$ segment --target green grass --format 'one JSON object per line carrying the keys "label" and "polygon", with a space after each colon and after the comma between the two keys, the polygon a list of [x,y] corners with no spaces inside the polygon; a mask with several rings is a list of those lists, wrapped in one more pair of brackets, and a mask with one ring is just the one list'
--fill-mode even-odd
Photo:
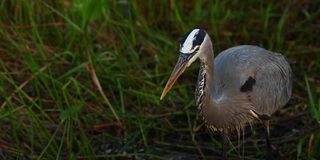
{"label": "green grass", "polygon": [[[221,144],[219,134],[211,132],[202,125],[202,120],[197,111],[193,97],[199,64],[189,68],[163,101],[159,100],[162,89],[176,62],[179,38],[193,28],[204,28],[211,35],[216,55],[224,49],[241,44],[253,44],[287,55],[294,72],[294,85],[293,96],[289,104],[274,115],[271,129],[272,141],[286,159],[320,159],[319,149],[320,133],[319,125],[320,61],[320,24],[318,20],[320,18],[319,1],[237,1],[193,1],[188,3],[180,1],[136,1],[116,0],[112,1],[68,0],[43,1],[39,0],[1,0],[0,5],[0,143],[0,159],[83,159],[106,158],[115,159],[128,158],[167,159],[175,156],[212,159],[220,157]],[[253,125],[253,129],[248,128],[244,143],[246,159],[264,159],[264,146],[261,125]],[[229,157],[237,157],[236,152],[230,146]],[[238,140],[231,138],[235,145]]]}

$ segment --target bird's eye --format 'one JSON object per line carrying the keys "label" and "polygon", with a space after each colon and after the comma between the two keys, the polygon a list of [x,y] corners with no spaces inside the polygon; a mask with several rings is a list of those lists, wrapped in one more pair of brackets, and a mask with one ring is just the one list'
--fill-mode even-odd
{"label": "bird's eye", "polygon": [[198,52],[200,47],[197,47],[194,52]]}

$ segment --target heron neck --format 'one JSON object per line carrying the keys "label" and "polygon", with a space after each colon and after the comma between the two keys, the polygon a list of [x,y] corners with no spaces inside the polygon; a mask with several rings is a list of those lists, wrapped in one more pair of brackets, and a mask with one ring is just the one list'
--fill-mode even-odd
{"label": "heron neck", "polygon": [[[198,106],[199,111],[202,116],[205,123],[209,128],[215,130],[222,127],[217,119],[211,117],[220,117],[223,115],[219,115],[219,109],[218,104],[214,98],[212,96],[213,81],[214,71],[214,56],[212,47],[210,46],[203,58],[200,58],[201,64],[201,66],[198,79],[198,85],[196,94],[196,98]],[[211,123],[214,122],[216,123]],[[214,125],[217,124],[219,125]]]}
{"label": "heron neck", "polygon": [[207,52],[206,57],[201,63],[202,66],[204,70],[205,74],[204,80],[206,85],[204,87],[204,91],[206,94],[204,98],[206,99],[204,100],[210,100],[211,95],[211,91],[213,87],[213,83],[214,69],[214,55],[212,50]]}
{"label": "heron neck", "polygon": [[202,48],[205,48],[201,57],[200,56],[201,66],[205,75],[204,80],[204,81],[206,85],[204,87],[204,91],[206,94],[204,98],[210,100],[212,87],[213,87],[214,66],[214,52],[211,39],[209,36],[206,36],[205,41],[204,47]]}
{"label": "heron neck", "polygon": [[209,48],[203,55],[200,59],[201,64],[198,78],[198,82],[196,94],[196,98],[199,109],[202,110],[203,104],[207,104],[211,99],[211,91],[213,83],[213,79],[214,63],[214,56],[212,46],[207,47]]}

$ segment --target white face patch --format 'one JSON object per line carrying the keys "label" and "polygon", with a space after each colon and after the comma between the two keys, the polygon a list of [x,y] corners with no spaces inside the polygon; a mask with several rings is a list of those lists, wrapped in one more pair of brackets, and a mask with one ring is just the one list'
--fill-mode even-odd
{"label": "white face patch", "polygon": [[187,65],[188,67],[198,58],[199,54],[200,53],[197,53],[192,57],[191,58],[188,62]]}
{"label": "white face patch", "polygon": [[182,45],[181,44],[180,51],[182,53],[193,53],[193,52],[196,48],[197,47],[192,48],[193,46],[193,42],[196,37],[195,35],[199,32],[200,29],[195,29],[191,32],[190,33]]}

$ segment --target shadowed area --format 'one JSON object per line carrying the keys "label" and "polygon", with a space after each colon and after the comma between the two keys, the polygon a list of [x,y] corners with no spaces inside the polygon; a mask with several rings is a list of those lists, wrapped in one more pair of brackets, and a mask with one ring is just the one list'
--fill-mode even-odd
{"label": "shadowed area", "polygon": [[[255,45],[283,54],[287,57],[293,71],[293,95],[287,105],[273,115],[270,123],[271,141],[278,151],[277,159],[320,159],[320,102],[319,98],[320,88],[320,35],[320,18],[319,1],[241,1],[237,0],[225,1],[191,1],[187,3],[180,1],[155,1],[103,0],[99,1],[85,0],[26,0],[22,1],[2,0],[0,6],[0,159],[188,159],[221,159],[221,135],[207,130],[198,112],[194,96],[195,84],[198,74],[199,64],[195,63],[186,70],[188,74],[182,74],[163,101],[158,100],[179,55],[179,41],[186,32],[193,28],[201,28],[207,31],[212,39],[213,47],[216,55],[225,49],[244,44]],[[238,135],[231,133],[230,140],[234,146],[230,146],[227,151],[229,159],[237,159],[244,149],[244,159],[265,159],[264,127],[258,122],[245,127],[243,139],[238,144]],[[249,90],[252,83],[254,87],[260,82],[254,83],[250,79],[244,90]]]}

